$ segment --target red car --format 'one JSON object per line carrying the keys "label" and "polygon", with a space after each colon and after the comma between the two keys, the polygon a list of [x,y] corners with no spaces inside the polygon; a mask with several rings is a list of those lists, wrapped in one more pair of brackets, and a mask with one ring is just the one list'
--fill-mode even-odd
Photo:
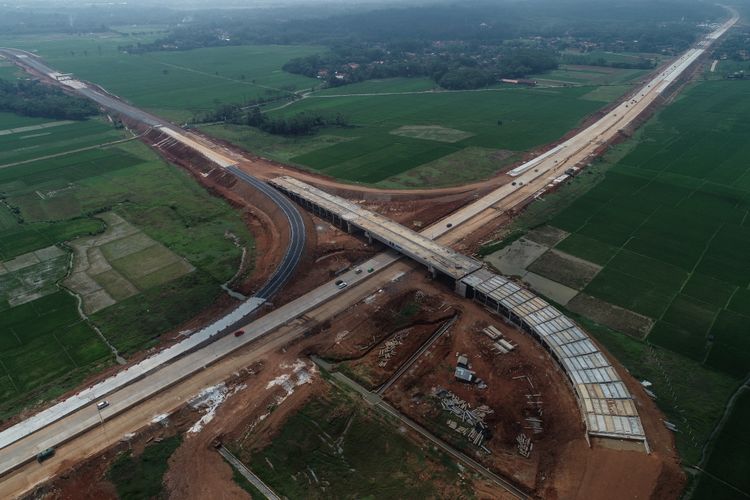
{"label": "red car", "polygon": [[239,337],[245,333],[245,331],[243,330],[239,330],[233,333],[235,337]]}

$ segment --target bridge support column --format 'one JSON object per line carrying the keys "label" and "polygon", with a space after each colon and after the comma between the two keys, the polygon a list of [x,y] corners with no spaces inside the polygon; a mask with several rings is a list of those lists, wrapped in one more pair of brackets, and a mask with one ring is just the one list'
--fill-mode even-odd
{"label": "bridge support column", "polygon": [[350,222],[348,220],[346,223],[346,229],[347,233],[351,234],[352,232],[352,226]]}
{"label": "bridge support column", "polygon": [[437,277],[437,273],[436,269],[432,266],[428,266],[428,271],[431,275],[432,279],[438,278]]}
{"label": "bridge support column", "polygon": [[373,243],[373,239],[371,234],[368,232],[366,230],[364,234],[366,238],[367,236],[368,242],[371,245]]}

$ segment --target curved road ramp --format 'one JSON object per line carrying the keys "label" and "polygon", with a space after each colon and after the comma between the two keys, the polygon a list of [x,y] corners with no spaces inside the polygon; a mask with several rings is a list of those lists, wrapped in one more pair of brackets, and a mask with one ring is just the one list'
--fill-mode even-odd
{"label": "curved road ramp", "polygon": [[273,180],[269,183],[319,216],[324,217],[351,233],[360,233],[370,239],[375,239],[425,265],[433,275],[451,280],[457,293],[480,302],[493,311],[504,316],[530,334],[544,346],[561,367],[570,380],[580,408],[588,436],[607,439],[625,439],[642,444],[642,449],[648,452],[649,448],[635,403],[625,384],[613,366],[586,333],[554,307],[528,290],[506,278],[481,267],[481,262],[462,254],[425,236],[351,202],[293,178],[284,176]]}

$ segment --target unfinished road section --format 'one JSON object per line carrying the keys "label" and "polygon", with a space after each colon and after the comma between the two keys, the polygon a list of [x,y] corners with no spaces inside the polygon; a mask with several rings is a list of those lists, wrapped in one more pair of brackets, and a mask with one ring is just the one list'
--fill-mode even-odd
{"label": "unfinished road section", "polygon": [[504,316],[538,340],[558,363],[569,379],[577,399],[588,436],[607,439],[625,439],[643,444],[643,451],[649,451],[644,430],[633,399],[625,384],[612,365],[586,333],[554,307],[533,293],[508,279],[483,268],[481,262],[456,251],[406,227],[337,196],[325,192],[296,179],[284,176],[271,180],[271,184],[317,215],[328,219],[351,233],[363,232],[366,237],[380,241],[403,254],[427,266],[434,277],[440,274],[453,280],[451,284],[459,295],[478,301],[493,311]]}

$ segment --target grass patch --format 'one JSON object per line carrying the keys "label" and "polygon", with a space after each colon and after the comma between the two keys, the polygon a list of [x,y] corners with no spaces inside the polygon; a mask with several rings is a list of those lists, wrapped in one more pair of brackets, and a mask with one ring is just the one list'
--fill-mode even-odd
{"label": "grass patch", "polygon": [[389,132],[393,135],[440,142],[451,143],[459,142],[472,136],[473,134],[459,130],[439,126],[425,125],[414,126],[412,125],[405,125]]}
{"label": "grass patch", "polygon": [[738,498],[742,495],[737,490],[744,492],[744,496],[750,496],[750,477],[747,473],[750,468],[750,457],[747,452],[750,447],[750,434],[747,429],[747,423],[750,419],[750,392],[746,388],[736,400],[733,410],[712,447],[711,457],[704,469],[714,477],[702,474],[692,497],[698,500],[708,499],[715,500],[729,500]]}
{"label": "grass patch", "polygon": [[239,486],[249,494],[252,500],[264,500],[266,499],[265,495],[258,490],[248,479],[233,467],[232,468],[232,480]]}
{"label": "grass patch", "polygon": [[311,400],[299,411],[288,418],[270,444],[261,450],[250,452],[235,448],[232,452],[237,455],[276,492],[289,498],[334,498],[345,497],[410,498],[428,498],[437,495],[434,481],[454,486],[458,480],[456,469],[444,466],[437,452],[427,451],[397,430],[396,424],[387,420],[369,408],[357,403],[346,393],[332,387],[326,396]]}
{"label": "grass patch", "polygon": [[481,178],[488,178],[518,160],[519,154],[510,151],[493,149],[475,146],[469,146],[427,163],[418,166],[407,171],[387,178],[377,183],[379,187],[386,188],[415,188],[427,186],[434,187],[442,187],[466,184]]}
{"label": "grass patch", "polygon": [[179,435],[164,439],[162,442],[148,445],[139,456],[133,456],[129,453],[122,453],[113,463],[108,473],[109,480],[115,485],[119,498],[123,500],[151,498],[161,498],[164,493],[163,477],[168,467],[168,460],[181,443]]}
{"label": "grass patch", "polygon": [[190,319],[198,312],[209,306],[221,292],[215,280],[205,272],[196,271],[162,285],[153,287],[93,314],[91,318],[100,328],[109,341],[125,355],[157,345],[161,334]]}

